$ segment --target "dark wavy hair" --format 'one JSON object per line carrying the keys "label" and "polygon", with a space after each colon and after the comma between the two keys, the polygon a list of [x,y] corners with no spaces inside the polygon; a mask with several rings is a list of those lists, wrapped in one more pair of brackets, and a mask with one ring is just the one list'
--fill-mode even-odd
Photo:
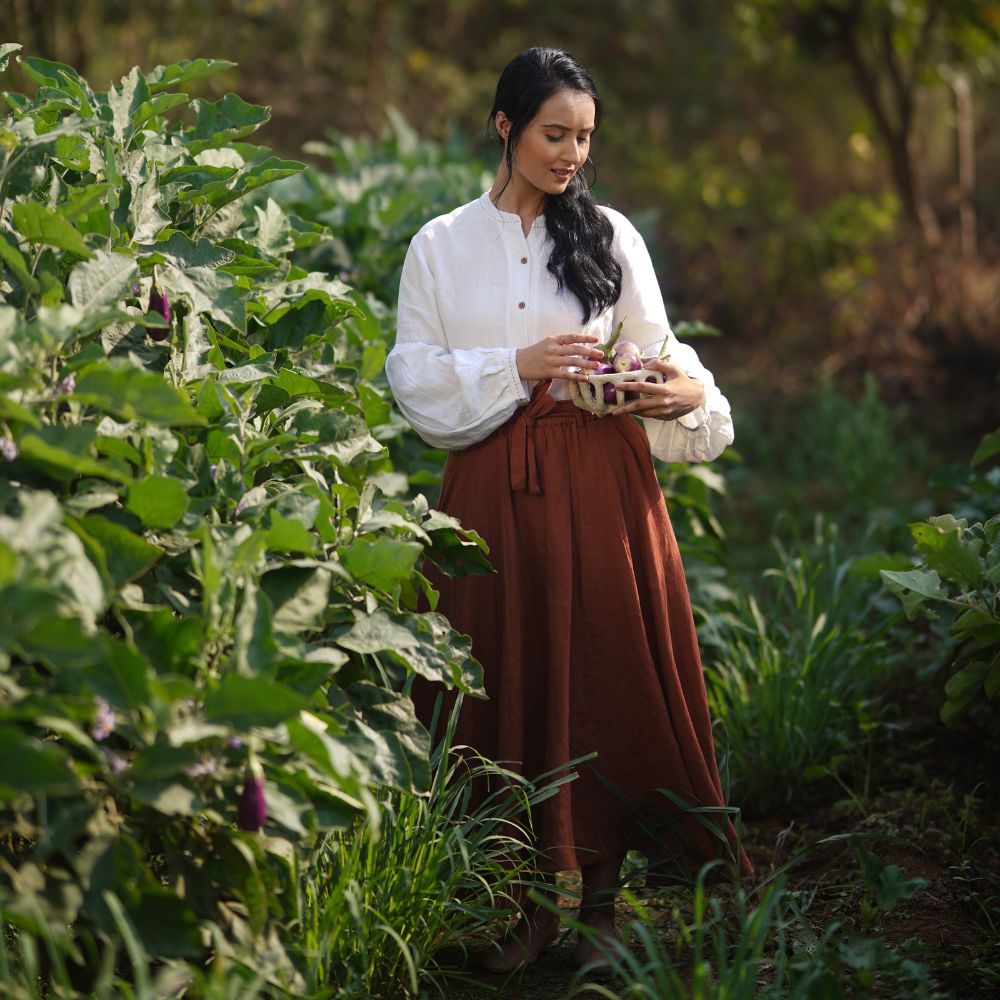
{"label": "dark wavy hair", "polygon": [[[614,304],[621,295],[622,271],[612,252],[613,229],[609,219],[597,208],[584,169],[578,169],[563,194],[546,196],[544,208],[547,231],[553,242],[547,268],[557,281],[559,290],[568,289],[582,303],[584,323]],[[533,120],[543,102],[562,89],[587,93],[595,103],[595,130],[600,121],[602,105],[594,83],[587,71],[568,53],[557,48],[532,47],[513,58],[500,75],[488,126],[491,137],[503,142],[496,128],[496,116],[501,110],[511,122],[506,148],[507,184],[513,173],[513,159],[519,137],[525,126]],[[588,159],[587,163],[593,172],[593,163]]]}

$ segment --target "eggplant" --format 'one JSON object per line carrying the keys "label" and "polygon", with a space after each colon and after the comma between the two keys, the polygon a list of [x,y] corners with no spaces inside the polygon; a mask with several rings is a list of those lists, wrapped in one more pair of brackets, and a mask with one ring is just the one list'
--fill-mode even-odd
{"label": "eggplant", "polygon": [[244,830],[255,832],[264,826],[267,816],[267,807],[265,795],[265,788],[262,768],[251,751],[247,775],[238,806],[237,814],[238,824]]}
{"label": "eggplant", "polygon": [[166,293],[162,293],[154,287],[150,294],[147,315],[158,314],[169,324],[165,328],[147,328],[147,334],[151,339],[157,342],[166,340],[170,332],[171,310],[169,300]]}

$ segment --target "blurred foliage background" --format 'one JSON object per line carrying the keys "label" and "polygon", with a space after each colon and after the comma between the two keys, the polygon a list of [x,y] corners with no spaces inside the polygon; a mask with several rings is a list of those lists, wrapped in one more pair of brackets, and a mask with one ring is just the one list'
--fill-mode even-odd
{"label": "blurred foliage background", "polygon": [[[698,346],[737,402],[770,427],[796,422],[824,379],[832,379],[847,398],[863,401],[873,379],[883,400],[906,415],[899,424],[964,458],[996,421],[1000,350],[1000,3],[971,0],[620,0],[541,5],[522,0],[152,0],[10,0],[0,8],[0,37],[22,43],[26,53],[69,62],[94,82],[116,81],[134,65],[151,66],[197,55],[229,59],[238,66],[204,83],[213,100],[229,89],[274,109],[259,137],[283,155],[301,156],[304,143],[334,135],[378,134],[387,127],[386,108],[396,108],[421,137],[455,145],[491,165],[485,123],[498,73],[513,54],[534,43],[565,47],[592,69],[607,107],[594,150],[601,198],[629,214],[646,234],[656,259],[670,316],[713,323],[725,336]],[[25,89],[15,70],[7,85]]]}

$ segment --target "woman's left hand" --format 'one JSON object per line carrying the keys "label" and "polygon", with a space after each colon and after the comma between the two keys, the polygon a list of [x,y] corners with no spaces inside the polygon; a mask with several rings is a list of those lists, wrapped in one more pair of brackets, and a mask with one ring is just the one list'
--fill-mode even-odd
{"label": "woman's left hand", "polygon": [[664,383],[622,381],[616,384],[616,389],[640,394],[640,398],[617,407],[613,412],[617,415],[631,413],[643,417],[651,417],[664,420],[672,420],[691,412],[706,401],[704,387],[700,381],[691,378],[677,366],[661,360],[651,360],[644,363],[644,368],[661,372],[664,377]]}

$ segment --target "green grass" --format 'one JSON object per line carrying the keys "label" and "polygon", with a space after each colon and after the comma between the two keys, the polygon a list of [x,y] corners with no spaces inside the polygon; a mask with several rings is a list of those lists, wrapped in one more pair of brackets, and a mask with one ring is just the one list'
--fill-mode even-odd
{"label": "green grass", "polygon": [[857,559],[842,552],[834,529],[820,524],[812,543],[791,551],[776,541],[778,565],[764,572],[753,589],[737,589],[733,595],[712,608],[699,608],[699,628],[710,708],[718,724],[722,769],[729,782],[731,802],[757,810],[779,808],[801,793],[806,783],[826,774],[836,774],[841,763],[862,760],[865,737],[878,722],[877,689],[893,662],[887,633],[892,619],[879,604],[879,588],[867,575],[856,572]]}
{"label": "green grass", "polygon": [[[508,920],[527,888],[533,886],[535,853],[531,846],[530,808],[556,791],[567,779],[529,781],[452,743],[455,720],[453,713],[446,736],[432,757],[433,781],[427,797],[394,793],[383,798],[379,829],[363,822],[345,835],[327,838],[311,871],[305,872],[300,919],[289,937],[300,942],[298,960],[307,994],[326,988],[337,998],[415,997],[421,988],[442,991],[445,980],[459,976],[467,941],[495,923]],[[487,778],[500,789],[472,808],[472,784]]]}

